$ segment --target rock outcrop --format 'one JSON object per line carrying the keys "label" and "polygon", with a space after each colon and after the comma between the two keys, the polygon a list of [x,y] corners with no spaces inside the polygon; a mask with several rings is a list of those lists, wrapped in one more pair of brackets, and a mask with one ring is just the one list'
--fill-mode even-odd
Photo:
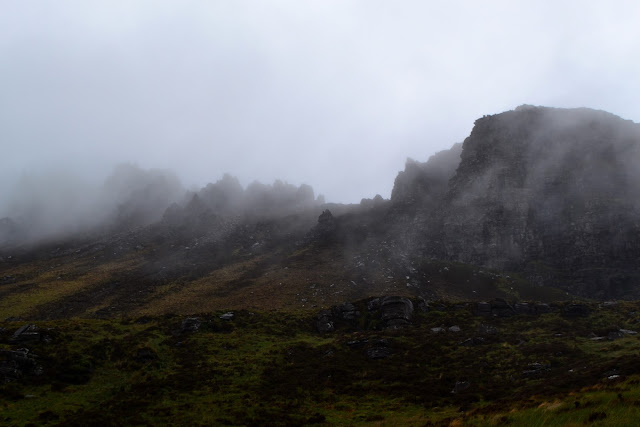
{"label": "rock outcrop", "polygon": [[380,307],[381,317],[386,326],[391,327],[402,326],[410,324],[414,309],[413,304],[408,298],[393,296],[387,296],[381,300]]}
{"label": "rock outcrop", "polygon": [[397,206],[413,203],[412,243],[423,256],[467,263],[503,270],[519,271],[536,284],[560,287],[574,294],[600,298],[625,297],[640,297],[640,270],[637,265],[640,254],[640,148],[640,125],[604,112],[586,109],[563,109],[523,106],[515,110],[479,119],[463,144],[457,168],[445,185],[446,171],[450,171],[454,154],[460,147],[454,145],[439,173],[428,174],[426,170],[437,170],[432,160],[423,165],[412,163],[396,179],[392,200]]}

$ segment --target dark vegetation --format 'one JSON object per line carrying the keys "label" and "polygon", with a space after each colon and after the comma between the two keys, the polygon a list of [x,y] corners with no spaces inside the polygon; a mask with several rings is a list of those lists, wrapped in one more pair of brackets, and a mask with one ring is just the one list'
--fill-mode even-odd
{"label": "dark vegetation", "polygon": [[336,321],[334,332],[321,334],[315,330],[315,312],[264,313],[242,310],[231,313],[216,312],[190,317],[169,316],[113,320],[70,319],[35,323],[31,336],[20,338],[13,334],[22,322],[2,322],[0,367],[3,377],[1,422],[5,425],[169,424],[212,425],[389,424],[448,425],[454,421],[472,425],[502,425],[507,421],[520,425],[608,422],[619,425],[632,423],[640,412],[640,368],[637,362],[640,340],[633,330],[640,320],[638,303],[583,304],[587,315],[571,316],[568,303],[552,305],[548,314],[483,317],[476,312],[476,303],[425,302],[413,299],[415,310],[408,325],[387,328],[369,299],[352,304],[358,314],[353,319]]}
{"label": "dark vegetation", "polygon": [[563,110],[523,106],[514,111],[479,119],[468,139],[422,163],[411,160],[397,178],[390,201],[378,196],[355,205],[329,204],[309,186],[251,184],[245,189],[230,175],[195,192],[186,192],[171,173],[121,166],[96,195],[99,204],[67,197],[48,201],[32,193],[18,201],[15,216],[0,221],[0,425],[299,425],[310,424],[343,425],[500,425],[633,424],[640,414],[638,313],[640,240],[640,172],[640,132],[637,125],[606,113],[583,109]]}

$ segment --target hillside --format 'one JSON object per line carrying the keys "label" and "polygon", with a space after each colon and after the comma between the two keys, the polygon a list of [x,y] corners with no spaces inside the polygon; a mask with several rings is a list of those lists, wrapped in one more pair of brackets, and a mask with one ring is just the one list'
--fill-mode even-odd
{"label": "hillside", "polygon": [[570,110],[523,106],[516,110],[478,119],[468,139],[422,163],[410,160],[396,180],[391,200],[365,200],[359,205],[328,204],[308,186],[297,187],[278,182],[271,186],[254,183],[244,190],[231,175],[196,192],[179,193],[178,186],[164,173],[124,167],[111,177],[106,188],[121,200],[105,224],[40,240],[16,240],[20,229],[29,228],[25,220],[2,219],[5,239],[0,247],[0,316],[42,319],[75,316],[103,317],[189,313],[228,308],[264,309],[322,308],[350,299],[386,294],[452,299],[488,299],[496,297],[550,301],[573,296],[602,299],[639,297],[640,226],[638,222],[640,194],[640,126],[607,113],[585,109]]}
{"label": "hillside", "polygon": [[513,307],[499,300],[487,304],[442,302],[388,298],[363,300],[334,307],[333,330],[321,333],[315,328],[324,321],[313,312],[216,311],[188,317],[172,315],[119,320],[73,319],[29,323],[0,321],[0,425],[266,425],[485,425],[633,425],[640,415],[640,369],[636,359],[640,345],[637,333],[639,303],[521,305]]}
{"label": "hillside", "polygon": [[94,197],[105,198],[98,206],[69,196],[48,206],[36,191],[24,197],[15,217],[0,219],[0,422],[4,425],[355,425],[565,425],[570,422],[599,425],[631,425],[637,420],[640,403],[639,337],[640,259],[640,126],[604,112],[523,106],[511,111],[478,119],[468,139],[421,162],[410,160],[397,177],[390,201],[378,196],[355,205],[329,204],[308,185],[254,183],[244,188],[230,175],[197,191],[186,191],[165,171],[145,171],[133,166],[120,167]]}

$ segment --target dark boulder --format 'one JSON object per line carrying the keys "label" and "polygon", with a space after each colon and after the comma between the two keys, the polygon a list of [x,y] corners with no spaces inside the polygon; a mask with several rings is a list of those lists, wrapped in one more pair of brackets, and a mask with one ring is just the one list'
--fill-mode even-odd
{"label": "dark boulder", "polygon": [[470,386],[470,382],[466,381],[457,381],[452,391],[451,392],[452,394],[456,394],[468,389]]}
{"label": "dark boulder", "polygon": [[347,302],[339,306],[334,307],[333,311],[336,313],[336,317],[340,318],[344,320],[352,321],[356,319],[359,314],[356,310],[355,306],[351,302]]}
{"label": "dark boulder", "polygon": [[223,314],[218,317],[222,320],[228,321],[233,320],[235,316],[233,312],[227,312]]}
{"label": "dark boulder", "polygon": [[429,304],[424,298],[420,297],[419,300],[418,304],[418,308],[423,312],[428,312],[429,310]]}
{"label": "dark boulder", "polygon": [[550,306],[548,304],[544,303],[538,303],[534,306],[536,314],[543,314],[550,313],[552,310]]}
{"label": "dark boulder", "polygon": [[498,333],[498,329],[491,325],[480,324],[478,328],[478,333],[481,335],[497,335]]}
{"label": "dark boulder", "polygon": [[199,318],[195,317],[189,317],[184,319],[181,325],[180,329],[180,333],[189,333],[196,332],[200,328],[201,322]]}
{"label": "dark boulder", "polygon": [[498,317],[509,317],[515,315],[516,313],[513,307],[505,300],[501,298],[496,298],[490,302],[492,315]]}
{"label": "dark boulder", "polygon": [[587,317],[590,313],[590,309],[586,305],[582,304],[570,304],[565,306],[563,310],[562,315],[569,318],[582,317]]}
{"label": "dark boulder", "polygon": [[468,347],[480,345],[485,343],[485,339],[481,337],[474,337],[465,340],[459,343],[460,346],[464,346]]}
{"label": "dark boulder", "polygon": [[318,222],[316,228],[319,234],[323,235],[332,233],[336,228],[336,221],[330,210],[327,209],[322,212],[318,218]]}
{"label": "dark boulder", "polygon": [[618,339],[620,339],[625,337],[625,334],[622,332],[618,330],[619,331],[612,331],[608,333],[607,338],[608,340],[612,341]]}
{"label": "dark boulder", "polygon": [[12,350],[0,349],[0,383],[4,383],[16,380],[28,375],[39,375],[43,373],[43,368],[37,364],[34,354],[30,354],[28,349],[23,348],[16,350]]}
{"label": "dark boulder", "polygon": [[491,304],[487,302],[478,302],[474,311],[475,315],[487,317],[489,317],[492,315],[491,308]]}
{"label": "dark boulder", "polygon": [[16,343],[20,342],[35,341],[41,341],[41,333],[39,329],[36,325],[32,324],[28,324],[21,327],[15,331],[11,339],[11,342]]}
{"label": "dark boulder", "polygon": [[367,302],[367,308],[369,312],[374,312],[379,310],[380,308],[380,298],[375,298]]}
{"label": "dark boulder", "polygon": [[384,339],[379,339],[377,340],[371,340],[370,347],[365,350],[366,356],[371,359],[383,359],[389,357],[392,353],[392,349],[390,348],[388,340]]}
{"label": "dark boulder", "polygon": [[522,376],[531,378],[534,377],[538,377],[550,370],[551,366],[548,364],[544,364],[535,362],[527,365],[526,369],[522,371]]}
{"label": "dark boulder", "polygon": [[329,310],[324,310],[317,314],[316,327],[319,333],[324,333],[333,332],[335,329],[333,321],[332,312]]}
{"label": "dark boulder", "polygon": [[382,299],[381,306],[381,317],[386,326],[389,327],[401,326],[410,324],[413,314],[414,309],[413,307],[413,303],[407,298],[395,296],[389,296]]}
{"label": "dark boulder", "polygon": [[354,349],[359,349],[364,348],[364,346],[370,341],[367,339],[363,339],[361,340],[356,340],[348,341],[346,344],[349,348]]}
{"label": "dark boulder", "polygon": [[513,307],[516,314],[531,315],[537,314],[536,313],[535,307],[527,303],[516,303]]}

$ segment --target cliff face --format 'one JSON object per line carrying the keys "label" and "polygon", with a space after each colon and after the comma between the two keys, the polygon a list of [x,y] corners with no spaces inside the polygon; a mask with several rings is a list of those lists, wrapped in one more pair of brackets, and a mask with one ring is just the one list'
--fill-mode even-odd
{"label": "cliff face", "polygon": [[[414,222],[419,250],[433,257],[523,272],[529,279],[541,284],[559,286],[575,293],[596,297],[640,296],[640,196],[640,125],[603,112],[585,109],[557,109],[523,106],[515,110],[477,120],[471,134],[464,142],[458,166],[438,200],[416,207]],[[422,193],[431,198],[430,186],[417,180],[407,188],[404,177],[410,174],[409,168],[396,181],[395,194]]]}
{"label": "cliff face", "polygon": [[433,155],[424,164],[408,158],[405,166],[405,170],[400,172],[396,178],[391,197],[392,203],[411,204],[418,203],[424,205],[433,202],[438,202],[448,189],[449,180],[453,177],[460,162],[460,157],[462,150],[462,143],[456,143],[448,150],[441,151]]}

